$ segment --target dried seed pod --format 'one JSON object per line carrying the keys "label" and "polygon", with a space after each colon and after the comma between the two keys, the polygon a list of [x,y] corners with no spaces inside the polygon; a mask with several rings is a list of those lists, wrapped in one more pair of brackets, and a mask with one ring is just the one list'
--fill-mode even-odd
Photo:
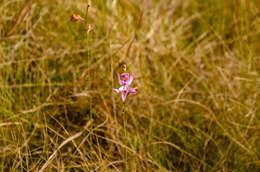
{"label": "dried seed pod", "polygon": [[88,29],[87,33],[90,34],[88,33],[92,31],[93,29],[94,31],[94,24],[90,24],[88,25]]}
{"label": "dried seed pod", "polygon": [[81,16],[76,14],[72,14],[71,17],[71,21],[76,21],[80,20],[81,21],[85,21],[85,19],[81,17]]}

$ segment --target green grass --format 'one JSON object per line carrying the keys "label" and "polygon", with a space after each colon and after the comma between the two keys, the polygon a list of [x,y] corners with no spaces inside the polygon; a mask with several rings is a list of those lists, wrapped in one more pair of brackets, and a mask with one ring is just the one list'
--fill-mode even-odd
{"label": "green grass", "polygon": [[[258,0],[232,0],[151,0],[91,1],[89,10],[87,23],[70,21],[70,16],[74,13],[86,17],[87,1],[59,0],[33,0],[30,10],[11,36],[7,36],[27,2],[23,0],[14,1],[2,0],[0,4],[0,131],[0,171],[149,171],[260,171],[260,165],[260,94],[260,63],[259,34],[260,26]],[[121,73],[123,62],[131,66],[131,71],[135,76],[132,87],[138,87],[138,95],[128,95],[123,114],[123,103],[120,95],[112,92],[112,88],[119,88],[116,73]],[[95,31],[86,36],[88,23],[95,23]]]}

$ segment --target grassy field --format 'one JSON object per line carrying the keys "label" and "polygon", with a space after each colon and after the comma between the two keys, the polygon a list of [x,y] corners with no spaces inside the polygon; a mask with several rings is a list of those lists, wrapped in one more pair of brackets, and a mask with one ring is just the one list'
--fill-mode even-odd
{"label": "grassy field", "polygon": [[[0,0],[0,171],[98,171],[102,172],[119,171],[181,171],[213,171],[228,171],[247,172],[260,171],[260,8],[258,0],[100,0],[94,1],[72,0]],[[121,94],[113,93],[113,88],[119,88],[117,74],[123,72],[122,64],[127,64],[128,70],[135,75],[131,88],[138,87],[137,95],[129,95],[124,104],[121,99]],[[71,14],[78,14],[87,21],[70,21]],[[88,24],[95,24],[94,30],[88,33]]]}

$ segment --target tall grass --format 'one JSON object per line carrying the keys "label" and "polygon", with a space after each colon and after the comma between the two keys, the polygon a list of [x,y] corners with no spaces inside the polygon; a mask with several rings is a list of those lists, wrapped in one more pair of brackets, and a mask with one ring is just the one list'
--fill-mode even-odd
{"label": "tall grass", "polygon": [[[0,82],[0,171],[156,171],[259,171],[260,153],[259,121],[260,117],[260,83],[259,32],[260,26],[258,0],[217,0],[153,0],[89,1],[88,23],[95,23],[95,33],[86,39],[86,25],[81,23],[72,23],[69,16],[73,13],[85,16],[87,3],[80,0],[33,1],[22,21],[11,35],[7,36],[19,17],[20,13],[29,1],[19,0],[15,1],[4,0],[0,1]],[[111,90],[118,87],[116,74],[120,72],[122,63],[130,64],[135,77],[133,84],[139,88],[137,95],[129,95],[125,107],[125,117],[122,113],[123,104],[119,95],[113,94]]]}

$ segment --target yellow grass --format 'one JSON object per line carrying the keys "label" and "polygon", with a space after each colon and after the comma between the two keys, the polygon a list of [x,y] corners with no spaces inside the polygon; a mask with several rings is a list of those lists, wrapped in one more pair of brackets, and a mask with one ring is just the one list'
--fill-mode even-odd
{"label": "yellow grass", "polygon": [[[108,0],[93,1],[72,0],[1,0],[0,5],[0,159],[0,171],[149,171],[260,171],[260,109],[260,71],[260,46],[259,42],[260,34],[259,2],[255,0]],[[117,73],[122,73],[122,66],[125,62],[128,66],[128,70],[136,76],[131,87],[138,87],[138,93],[127,97],[124,113],[121,95],[113,92],[112,88],[118,88]],[[70,21],[71,14],[78,14],[87,21]],[[87,34],[89,24],[95,24],[94,30]],[[90,6],[86,13],[88,3]]]}

